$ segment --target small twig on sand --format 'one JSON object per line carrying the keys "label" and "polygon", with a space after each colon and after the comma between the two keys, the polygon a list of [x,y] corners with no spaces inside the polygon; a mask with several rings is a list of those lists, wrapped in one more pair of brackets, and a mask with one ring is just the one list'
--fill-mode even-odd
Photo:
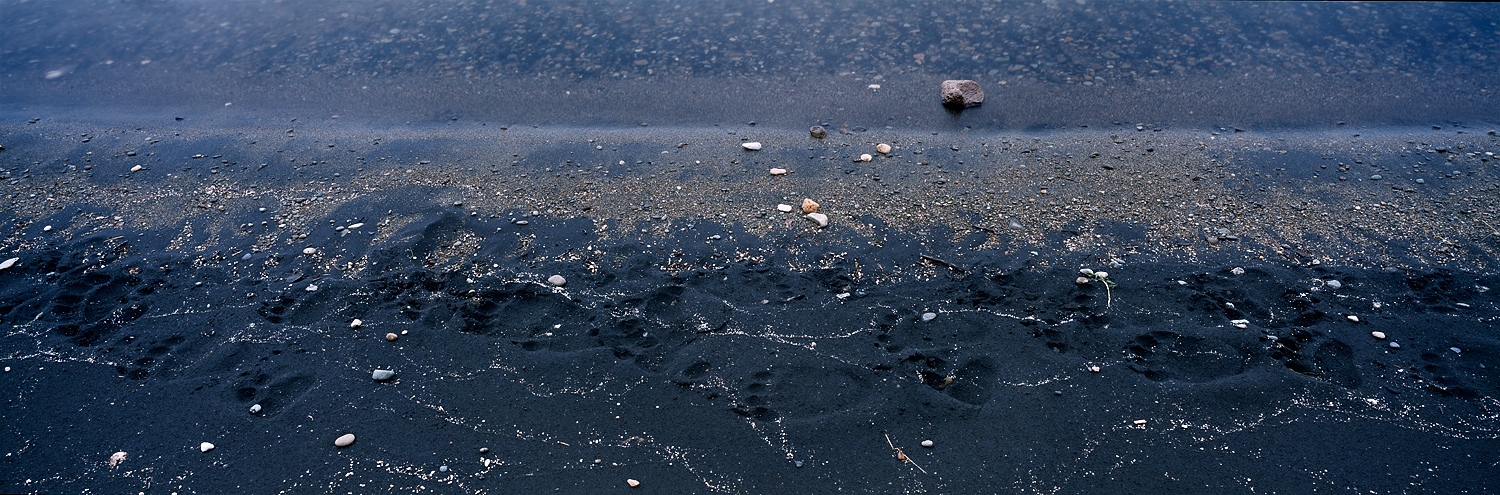
{"label": "small twig on sand", "polygon": [[961,273],[965,272],[964,269],[954,264],[947,261],[923,254],[920,254],[920,258],[926,261],[945,266]]}
{"label": "small twig on sand", "polygon": [[902,449],[895,447],[887,434],[885,436],[889,446],[896,452],[896,458],[917,468],[925,474],[929,474],[926,471],[905,455]]}

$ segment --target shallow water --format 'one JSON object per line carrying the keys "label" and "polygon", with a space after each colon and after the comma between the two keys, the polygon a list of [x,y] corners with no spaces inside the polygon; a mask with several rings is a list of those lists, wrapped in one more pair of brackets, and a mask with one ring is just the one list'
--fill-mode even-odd
{"label": "shallow water", "polygon": [[[860,127],[1043,129],[1118,122],[1192,126],[1288,126],[1469,124],[1494,120],[1500,6],[1467,3],[1213,2],[948,2],[894,6],[885,2],[446,2],[411,4],[407,2],[111,1],[46,2],[5,0],[5,36],[0,39],[0,76],[8,88],[0,103],[12,108],[76,104],[92,111],[168,107],[183,112],[240,114],[257,110],[401,121],[465,120],[510,123],[626,124],[758,122],[797,127],[823,122]],[[987,105],[954,115],[933,104],[939,80],[974,79],[988,89]]]}

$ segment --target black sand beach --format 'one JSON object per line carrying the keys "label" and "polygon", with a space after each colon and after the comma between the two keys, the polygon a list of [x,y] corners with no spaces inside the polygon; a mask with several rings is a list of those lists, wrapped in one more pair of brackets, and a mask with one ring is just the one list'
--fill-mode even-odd
{"label": "black sand beach", "polygon": [[[1495,6],[1264,4],[1016,4],[1003,14],[987,4],[909,7],[910,28],[964,37],[990,60],[898,53],[868,73],[850,70],[902,45],[857,31],[833,36],[840,55],[797,63],[739,48],[738,57],[684,61],[695,45],[766,36],[765,50],[795,52],[806,12],[858,13],[861,6],[771,3],[673,12],[667,4],[439,4],[426,11],[400,5],[103,2],[83,11],[67,3],[0,2],[21,21],[74,17],[73,25],[32,22],[0,44],[0,329],[0,382],[0,493],[1492,493],[1500,490],[1500,296],[1496,81],[1489,39],[1467,29],[1493,29]],[[588,34],[553,35],[576,47],[630,31],[645,48],[558,61],[545,43],[443,52],[455,37],[492,25],[498,36],[562,30],[592,19]],[[1465,21],[1419,31],[1453,49],[1408,66],[1393,31],[1429,12]],[[1065,65],[1052,42],[1097,54],[1099,80],[1020,63],[1009,42]],[[987,101],[961,112],[938,104],[937,85],[949,76],[978,79]],[[388,63],[403,31],[417,44],[416,66],[463,62],[491,72],[464,76]],[[325,53],[336,34],[360,29],[389,34]],[[1081,25],[1135,44],[1077,46]],[[98,33],[108,24],[143,25],[172,18],[146,36]],[[1169,19],[1142,34],[1109,31],[1156,13]],[[1343,46],[1289,27],[1328,30],[1328,22],[1351,33]],[[312,28],[305,24],[353,11],[344,27]],[[804,198],[817,202],[827,227],[802,215]],[[872,34],[895,22],[857,17]],[[1195,61],[1156,65],[1171,50]],[[58,44],[70,33],[95,44]]]}

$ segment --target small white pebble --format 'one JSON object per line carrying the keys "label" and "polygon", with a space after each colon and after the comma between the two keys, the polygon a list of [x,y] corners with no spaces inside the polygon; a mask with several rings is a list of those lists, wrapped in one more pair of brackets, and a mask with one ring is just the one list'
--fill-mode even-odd
{"label": "small white pebble", "polygon": [[770,175],[776,175],[774,176],[784,175],[787,173],[787,169],[777,168],[771,168],[769,171]]}
{"label": "small white pebble", "polygon": [[883,143],[881,143],[876,146],[876,149],[879,153],[886,154],[890,153],[892,149],[890,145]]}
{"label": "small white pebble", "polygon": [[793,211],[794,206],[786,204],[779,204],[777,207],[778,211],[785,212],[789,212]]}
{"label": "small white pebble", "polygon": [[249,408],[249,412],[252,414],[256,414],[260,412],[262,410],[262,406],[258,404],[254,404]]}
{"label": "small white pebble", "polygon": [[1099,373],[1102,371],[1100,366],[1090,366],[1089,370],[1094,373]]}
{"label": "small white pebble", "polygon": [[1399,349],[1400,345],[1398,343],[1394,342],[1389,342],[1389,347],[1393,349]]}
{"label": "small white pebble", "polygon": [[922,321],[931,321],[936,318],[937,314],[930,312],[926,312],[921,315]]}
{"label": "small white pebble", "polygon": [[551,275],[547,280],[548,283],[553,286],[560,287],[566,284],[566,279],[560,275]]}
{"label": "small white pebble", "polygon": [[312,255],[317,253],[317,252],[316,248],[310,247],[303,249],[303,254],[308,255]]}
{"label": "small white pebble", "polygon": [[350,324],[350,328],[355,329],[360,328],[363,324],[362,320],[358,319],[354,319]]}
{"label": "small white pebble", "polygon": [[630,487],[637,487],[642,483],[637,480],[633,479],[627,479],[626,482]]}
{"label": "small white pebble", "polygon": [[1245,271],[1242,267],[1236,267],[1231,270],[1232,275],[1242,275],[1246,272]]}
{"label": "small white pebble", "polygon": [[43,231],[45,232],[49,232],[54,229],[53,228],[53,227],[49,225],[45,226],[44,225]]}
{"label": "small white pebble", "polygon": [[308,292],[315,292],[320,288],[316,285],[314,285],[310,284],[304,289]]}
{"label": "small white pebble", "polygon": [[1348,314],[1347,319],[1352,322],[1359,322],[1360,320],[1358,316],[1354,315],[1349,315]]}
{"label": "small white pebble", "polygon": [[1342,287],[1342,283],[1337,280],[1329,280],[1324,284],[1328,287],[1332,289],[1338,289]]}
{"label": "small white pebble", "polygon": [[873,160],[873,156],[869,154],[862,154],[860,157],[860,161],[867,162],[869,162]]}
{"label": "small white pebble", "polygon": [[1449,348],[1452,352],[1457,353],[1461,353],[1461,351],[1459,348],[1455,347],[1451,347]]}
{"label": "small white pebble", "polygon": [[1373,337],[1379,340],[1383,340],[1386,338],[1386,334],[1382,332],[1378,331],[1375,331],[1371,332],[1372,337]]}
{"label": "small white pebble", "polygon": [[1142,419],[1138,419],[1133,421],[1133,424],[1138,425],[1143,425],[1147,424],[1147,420]]}
{"label": "small white pebble", "polygon": [[922,447],[931,448],[934,446],[934,442],[931,440],[924,440],[920,443]]}
{"label": "small white pebble", "polygon": [[200,443],[200,448],[201,452],[208,452],[214,449],[216,447],[212,443],[206,442]]}
{"label": "small white pebble", "polygon": [[130,170],[130,172],[136,172],[140,171],[143,167],[140,165],[134,165]]}
{"label": "small white pebble", "polygon": [[755,151],[763,148],[760,142],[748,142],[741,145],[747,150]]}

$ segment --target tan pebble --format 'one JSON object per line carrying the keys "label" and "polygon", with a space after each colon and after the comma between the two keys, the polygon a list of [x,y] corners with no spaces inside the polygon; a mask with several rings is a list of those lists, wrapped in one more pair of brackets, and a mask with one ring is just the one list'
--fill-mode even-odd
{"label": "tan pebble", "polygon": [[351,434],[346,434],[339,437],[334,442],[335,446],[342,448],[347,447],[353,444],[355,440],[355,435]]}
{"label": "tan pebble", "polygon": [[802,209],[803,213],[807,214],[814,213],[818,212],[819,208],[819,204],[811,199],[804,199],[802,205]]}
{"label": "tan pebble", "polygon": [[890,145],[883,143],[881,143],[876,146],[876,149],[879,153],[886,154],[890,153],[892,149]]}
{"label": "tan pebble", "polygon": [[627,479],[626,482],[630,487],[636,487],[640,486],[641,483],[637,480],[633,479]]}
{"label": "tan pebble", "polygon": [[783,175],[787,173],[787,169],[777,168],[771,168],[768,172],[772,175]]}
{"label": "tan pebble", "polygon": [[1088,278],[1084,277],[1079,277],[1075,279],[1075,283],[1078,285],[1085,285],[1089,284],[1090,280]]}
{"label": "tan pebble", "polygon": [[388,333],[385,335],[385,339],[389,341],[395,341],[398,339],[398,335],[395,333]]}

